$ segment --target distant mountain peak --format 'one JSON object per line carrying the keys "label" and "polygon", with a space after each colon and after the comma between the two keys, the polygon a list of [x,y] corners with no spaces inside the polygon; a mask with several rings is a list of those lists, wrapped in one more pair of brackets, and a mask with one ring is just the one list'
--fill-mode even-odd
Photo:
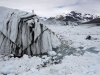
{"label": "distant mountain peak", "polygon": [[65,14],[65,13],[61,15],[58,15],[55,17],[52,18],[58,20],[71,21],[77,21],[81,22],[85,21],[89,21],[95,18],[98,18],[100,16],[90,14],[88,13],[80,13],[75,11],[71,11],[70,13]]}

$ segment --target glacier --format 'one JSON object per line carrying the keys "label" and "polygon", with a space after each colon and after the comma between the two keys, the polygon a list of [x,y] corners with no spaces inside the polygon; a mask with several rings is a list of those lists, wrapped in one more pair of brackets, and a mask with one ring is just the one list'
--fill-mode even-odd
{"label": "glacier", "polygon": [[55,48],[59,47],[61,43],[60,42],[60,41],[54,33],[44,25],[41,23],[39,18],[36,14],[23,11],[20,11],[16,9],[12,9],[3,7],[0,7],[0,54],[6,55],[13,54],[16,56],[22,56],[24,54],[31,55],[31,56],[45,53],[49,51],[52,51],[53,48]]}

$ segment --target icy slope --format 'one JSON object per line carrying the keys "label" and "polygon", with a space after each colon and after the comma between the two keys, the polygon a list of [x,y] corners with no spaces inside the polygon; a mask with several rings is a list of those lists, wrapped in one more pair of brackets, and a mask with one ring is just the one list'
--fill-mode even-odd
{"label": "icy slope", "polygon": [[[34,13],[30,13],[26,12],[13,9],[6,8],[4,7],[0,7],[0,31],[2,34],[0,35],[4,37],[0,37],[1,42],[0,43],[1,48],[0,49],[0,54],[12,54],[10,53],[17,55],[15,56],[20,56],[24,54],[32,55],[41,54],[52,50],[53,47],[55,47],[55,48],[59,46],[60,45],[60,41],[59,40],[56,36],[57,35],[53,34],[51,30],[50,30],[45,26],[39,22],[39,18]],[[8,39],[4,40],[6,36],[6,38]],[[7,41],[10,40],[10,42]],[[56,43],[56,44],[54,43],[55,41]],[[5,46],[6,44],[6,48]]]}

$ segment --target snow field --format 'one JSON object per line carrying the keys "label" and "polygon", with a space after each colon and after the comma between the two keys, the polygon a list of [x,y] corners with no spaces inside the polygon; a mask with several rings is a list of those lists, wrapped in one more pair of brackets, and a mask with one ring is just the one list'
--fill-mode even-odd
{"label": "snow field", "polygon": [[69,56],[65,56],[60,64],[55,65],[55,64],[48,65],[47,67],[42,67],[41,65],[40,69],[37,69],[37,65],[39,65],[43,63],[43,61],[46,61],[50,59],[50,57],[44,56],[42,57],[47,59],[43,59],[39,57],[29,57],[26,55],[25,54],[22,58],[18,59],[20,58],[11,58],[4,61],[0,62],[1,63],[0,66],[0,71],[1,75],[3,74],[4,75],[4,74],[11,75],[33,75],[31,74],[38,75],[75,75],[73,74],[78,75],[99,75],[100,73],[100,53],[98,54],[92,54],[88,52],[86,53],[82,56],[72,56],[74,55]]}

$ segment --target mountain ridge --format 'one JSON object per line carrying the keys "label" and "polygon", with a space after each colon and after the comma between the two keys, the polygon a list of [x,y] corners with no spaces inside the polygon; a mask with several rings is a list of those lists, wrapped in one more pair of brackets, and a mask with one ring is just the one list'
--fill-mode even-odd
{"label": "mountain ridge", "polygon": [[[49,17],[52,18],[53,18],[57,20],[64,19],[66,19],[66,17],[71,17],[76,20],[78,21],[79,20],[86,20],[84,19],[89,20],[90,20],[100,17],[100,16],[87,13],[81,13],[73,11],[71,11],[71,12],[66,14],[58,15],[54,17]],[[49,19],[49,18],[48,17],[48,19]]]}
{"label": "mountain ridge", "polygon": [[[96,18],[100,18],[100,16],[96,15],[94,15],[87,13],[81,13],[73,11],[71,11],[71,12],[66,14],[58,15],[54,17],[46,18],[46,20],[44,20],[44,23],[49,24],[58,24],[59,23],[63,25],[69,25],[69,22],[80,24],[81,23],[87,22]],[[43,20],[43,19],[42,18],[42,20]]]}

